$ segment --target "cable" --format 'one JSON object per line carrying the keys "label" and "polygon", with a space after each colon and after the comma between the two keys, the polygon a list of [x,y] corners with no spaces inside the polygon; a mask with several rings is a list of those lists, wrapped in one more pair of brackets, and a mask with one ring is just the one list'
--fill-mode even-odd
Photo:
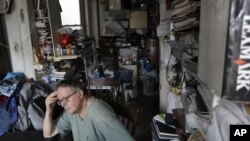
{"label": "cable", "polygon": [[[169,81],[168,77],[167,79],[167,83],[168,82],[170,86],[177,87],[178,85],[179,79],[182,79],[179,77],[181,77],[180,73],[182,72],[181,64],[179,60],[178,60],[176,64],[172,66],[172,69],[175,70],[177,76],[175,78],[174,82]],[[171,57],[173,49],[171,46],[171,48],[170,57],[169,57],[166,70],[167,76],[170,76],[168,75],[169,73],[169,67],[170,65],[169,64]]]}
{"label": "cable", "polygon": [[[173,91],[174,93],[179,94],[180,94],[183,88],[182,89],[183,85],[183,84],[186,78],[185,77],[185,73],[187,72],[183,71],[181,70],[183,70],[181,64],[181,63],[178,59],[176,64],[172,66],[172,69],[175,70],[177,77],[176,75],[174,79],[172,83],[168,78],[169,74],[169,69],[170,71],[169,66],[170,66],[169,64],[171,57],[173,49],[171,46],[171,50],[169,59],[168,59],[166,71],[167,75],[167,80],[168,84],[172,87],[170,88],[174,88]],[[180,90],[180,92],[177,91]]]}

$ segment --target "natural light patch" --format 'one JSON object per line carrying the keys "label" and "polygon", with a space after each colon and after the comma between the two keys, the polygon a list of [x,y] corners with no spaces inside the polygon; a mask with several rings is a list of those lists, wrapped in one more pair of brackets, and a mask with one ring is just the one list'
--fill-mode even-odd
{"label": "natural light patch", "polygon": [[81,25],[80,14],[80,7],[79,0],[59,0],[62,10],[61,14],[61,18],[62,24],[63,26],[68,25]]}

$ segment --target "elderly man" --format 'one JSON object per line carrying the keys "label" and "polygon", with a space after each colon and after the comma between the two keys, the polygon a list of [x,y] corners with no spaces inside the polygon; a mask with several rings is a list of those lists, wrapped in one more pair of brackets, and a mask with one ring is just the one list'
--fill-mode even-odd
{"label": "elderly man", "polygon": [[[89,140],[94,141],[130,141],[134,140],[126,129],[123,125],[119,120],[116,115],[112,109],[108,104],[103,101],[87,95],[86,88],[80,80],[75,78],[71,78],[60,81],[55,92],[51,93],[46,99],[46,110],[43,127],[43,133],[45,138],[50,138],[54,136],[59,133],[63,136],[72,131],[73,137],[75,141],[85,141]],[[55,121],[52,120],[53,111],[55,104],[62,106],[66,111]]]}

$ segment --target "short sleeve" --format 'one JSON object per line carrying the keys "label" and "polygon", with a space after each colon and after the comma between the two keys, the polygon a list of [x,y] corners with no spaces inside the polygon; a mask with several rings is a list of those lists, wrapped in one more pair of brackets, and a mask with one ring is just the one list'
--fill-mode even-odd
{"label": "short sleeve", "polygon": [[62,135],[60,136],[65,136],[67,134],[71,131],[71,127],[69,117],[67,113],[65,112],[60,116],[59,116],[55,123],[56,130]]}
{"label": "short sleeve", "polygon": [[96,128],[99,129],[102,135],[103,137],[104,135],[105,140],[112,141],[118,141],[116,140],[123,141],[135,141],[127,130],[119,120],[118,118],[111,107],[105,103],[104,103],[100,101],[93,107],[91,107],[92,119],[93,120],[94,120]]}

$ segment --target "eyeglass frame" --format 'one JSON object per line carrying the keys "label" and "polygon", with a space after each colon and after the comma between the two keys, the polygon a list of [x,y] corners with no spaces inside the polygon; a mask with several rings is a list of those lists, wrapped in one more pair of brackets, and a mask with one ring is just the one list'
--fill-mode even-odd
{"label": "eyeglass frame", "polygon": [[57,105],[62,106],[62,102],[65,101],[65,105],[67,103],[69,98],[73,95],[77,93],[78,90],[75,90],[75,91],[68,95],[69,96],[64,97],[60,100],[58,100],[56,101]]}

